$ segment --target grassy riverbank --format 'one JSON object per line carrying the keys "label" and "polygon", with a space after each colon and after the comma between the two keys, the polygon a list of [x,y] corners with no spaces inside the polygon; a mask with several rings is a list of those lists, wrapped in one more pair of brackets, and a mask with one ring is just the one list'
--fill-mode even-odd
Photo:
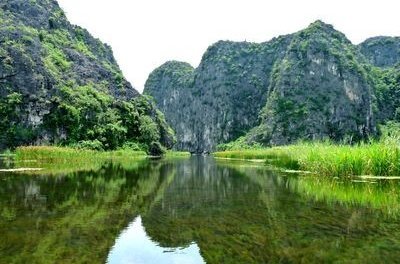
{"label": "grassy riverbank", "polygon": [[169,150],[165,153],[164,157],[169,158],[186,158],[191,156],[191,153],[189,152],[177,151],[173,151]]}
{"label": "grassy riverbank", "polygon": [[[139,162],[144,160],[149,157],[144,151],[135,151],[127,149],[112,151],[98,151],[64,147],[44,146],[31,146],[27,147],[19,147],[11,154],[12,158],[7,166],[2,169],[15,169],[24,168],[26,173],[35,174],[40,174],[44,173],[49,174],[65,173],[80,170],[97,170],[107,163],[117,164],[125,168],[135,167]],[[179,158],[188,157],[191,153],[181,152],[167,151],[163,157],[168,158]],[[41,170],[27,170],[31,168],[38,168]]]}
{"label": "grassy riverbank", "polygon": [[125,158],[145,156],[147,154],[143,151],[121,150],[113,151],[99,151],[80,149],[71,148],[65,147],[41,146],[30,146],[28,147],[21,147],[17,148],[15,152],[16,156],[16,160],[26,160],[49,161],[61,161],[66,160],[71,161],[84,159],[85,160],[101,159],[112,158],[119,158],[123,157]]}
{"label": "grassy riverbank", "polygon": [[233,150],[214,153],[214,156],[220,158],[247,159],[261,159],[279,166],[291,169],[296,169],[308,171],[323,175],[332,176],[369,175],[376,175],[385,176],[400,175],[400,150],[398,141],[392,140],[381,140],[383,141],[368,143],[362,143],[355,145],[338,145],[330,142],[300,143],[293,145],[280,147],[239,150]]}
{"label": "grassy riverbank", "polygon": [[[15,152],[15,156],[17,160],[42,160],[51,161],[74,160],[108,159],[119,158],[126,158],[145,157],[149,155],[142,151],[137,151],[126,149],[117,150],[113,151],[101,151],[82,149],[65,147],[43,146],[29,146],[27,147],[21,147],[17,148]],[[167,151],[164,156],[167,157],[186,157],[190,156],[190,152],[185,152]]]}

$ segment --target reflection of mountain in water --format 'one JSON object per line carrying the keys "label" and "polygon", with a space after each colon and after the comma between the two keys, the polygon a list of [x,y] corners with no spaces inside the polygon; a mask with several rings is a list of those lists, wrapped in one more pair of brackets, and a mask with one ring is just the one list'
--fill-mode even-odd
{"label": "reflection of mountain in water", "polygon": [[174,168],[164,163],[150,163],[146,161],[131,164],[127,167],[123,167],[119,164],[106,163],[95,171],[84,171],[55,176],[37,176],[17,174],[4,176],[0,188],[0,232],[2,236],[0,243],[0,263],[104,263],[110,248],[114,242],[116,236],[137,214],[145,212],[151,208],[153,202],[158,200],[165,188],[174,176]]}
{"label": "reflection of mountain in water", "polygon": [[141,217],[139,216],[123,231],[116,241],[116,242],[109,254],[107,261],[108,264],[131,263],[149,263],[168,264],[179,263],[190,264],[205,263],[199,253],[199,249],[196,244],[192,244],[184,248],[164,248],[149,239],[142,225]]}
{"label": "reflection of mountain in water", "polygon": [[0,263],[104,263],[108,259],[110,263],[117,263],[121,260],[132,261],[137,257],[147,263],[167,263],[178,257],[196,263],[203,260],[208,263],[251,263],[346,262],[351,259],[358,263],[379,263],[383,258],[387,262],[397,262],[400,246],[400,227],[398,223],[383,218],[369,210],[352,206],[345,207],[335,203],[316,202],[298,194],[295,184],[302,184],[296,178],[281,175],[262,166],[249,166],[242,163],[216,161],[209,157],[194,157],[185,160],[141,161],[127,165],[107,163],[94,170],[76,172],[53,176],[37,176],[18,174],[1,175],[0,194]]}
{"label": "reflection of mountain in water", "polygon": [[[346,208],[339,205],[308,201],[292,191],[288,186],[296,182],[296,178],[278,175],[278,173],[262,167],[254,167],[239,165],[235,166],[232,162],[216,163],[212,158],[195,157],[190,160],[176,165],[177,175],[164,193],[163,199],[152,207],[150,211],[142,216],[144,228],[150,237],[164,247],[172,247],[187,246],[194,242],[198,245],[202,256],[207,263],[282,263],[346,261],[350,259],[364,263],[377,263],[382,258],[395,261],[397,248],[400,244],[394,245],[387,239],[400,238],[399,232],[392,225],[384,224],[380,218],[361,208]],[[384,245],[385,249],[377,245]]]}

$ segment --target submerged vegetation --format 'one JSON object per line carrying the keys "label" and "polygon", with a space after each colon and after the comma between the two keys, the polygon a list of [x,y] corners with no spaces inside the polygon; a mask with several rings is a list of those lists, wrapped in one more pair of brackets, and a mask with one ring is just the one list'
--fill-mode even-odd
{"label": "submerged vegetation", "polygon": [[343,181],[335,178],[319,177],[309,176],[311,177],[297,177],[295,181],[289,181],[288,188],[306,198],[321,202],[325,202],[329,204],[340,204],[346,206],[364,206],[372,209],[381,211],[384,215],[397,217],[400,216],[400,197],[399,188],[400,186],[398,181],[383,180],[375,181],[373,179],[367,180],[363,180]]}
{"label": "submerged vegetation", "polygon": [[[300,171],[295,172],[291,171],[289,175],[287,171],[275,171],[274,174],[280,175],[278,183],[286,188],[292,193],[297,193],[305,202],[317,202],[331,207],[342,206],[350,209],[355,208],[363,208],[368,211],[373,212],[387,219],[391,219],[400,217],[400,186],[399,177],[390,177],[360,176],[346,178],[332,177],[321,177],[317,174],[305,174]],[[244,166],[240,160],[229,160],[221,159],[217,162],[222,166],[228,166],[242,172],[247,177],[250,175],[249,170],[258,170],[260,175],[252,176],[252,180],[263,186],[269,184],[269,177],[263,177],[262,172],[266,170],[264,166],[256,164],[252,166],[248,165]],[[280,161],[279,165],[285,164]],[[282,158],[277,158],[277,161]]]}
{"label": "submerged vegetation", "polygon": [[[400,183],[397,177],[366,177],[340,178],[334,177],[320,177],[315,175],[298,172],[288,174],[288,172],[274,170],[274,174],[279,176],[277,184],[286,187],[291,193],[295,193],[301,196],[304,201],[320,202],[330,206],[340,205],[348,208],[361,207],[381,213],[383,217],[394,218],[400,217]],[[269,183],[264,174],[270,170],[264,166],[254,165],[247,164],[243,167],[243,161],[237,160],[234,161],[221,159],[217,161],[219,165],[231,168],[239,171],[265,188]],[[258,172],[257,175],[249,172],[252,170]]]}

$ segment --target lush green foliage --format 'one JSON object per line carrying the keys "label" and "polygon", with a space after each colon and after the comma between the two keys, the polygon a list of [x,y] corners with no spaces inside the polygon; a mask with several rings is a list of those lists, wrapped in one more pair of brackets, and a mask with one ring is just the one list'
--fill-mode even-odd
{"label": "lush green foliage", "polygon": [[380,130],[382,139],[391,139],[395,141],[400,142],[400,123],[398,122],[393,121],[389,121],[384,125],[380,125]]}
{"label": "lush green foliage", "polygon": [[162,142],[166,147],[171,147],[173,143],[173,133],[166,123],[162,114],[156,110],[154,105],[148,97],[138,97],[130,101],[115,100],[110,95],[98,91],[89,85],[88,86],[72,87],[65,86],[60,92],[59,96],[53,98],[53,105],[49,114],[44,117],[44,124],[47,130],[57,134],[60,130],[68,136],[59,142],[53,142],[65,145],[74,145],[99,150],[108,150],[126,147],[135,143],[140,144],[145,151],[153,142]]}
{"label": "lush green foliage", "polygon": [[253,142],[249,144],[247,142],[245,137],[239,137],[237,140],[230,142],[217,145],[217,151],[236,150],[255,149],[261,149],[262,147],[263,146],[259,143]]}
{"label": "lush green foliage", "polygon": [[166,151],[159,142],[152,142],[149,147],[148,153],[153,156],[161,156],[165,154],[166,152]]}
{"label": "lush green foliage", "polygon": [[382,69],[375,67],[371,67],[370,76],[374,84],[378,111],[378,117],[380,122],[385,122],[389,120],[400,122],[400,66],[394,68],[390,68]]}
{"label": "lush green foliage", "polygon": [[0,126],[0,149],[1,147],[1,142],[10,142],[9,147],[13,146],[12,142],[21,142],[22,144],[26,144],[30,142],[35,135],[34,131],[29,127],[25,127],[21,124],[14,121],[17,120],[20,113],[20,109],[22,106],[22,95],[18,93],[14,92],[9,94],[3,98],[0,97],[0,115],[1,119]]}

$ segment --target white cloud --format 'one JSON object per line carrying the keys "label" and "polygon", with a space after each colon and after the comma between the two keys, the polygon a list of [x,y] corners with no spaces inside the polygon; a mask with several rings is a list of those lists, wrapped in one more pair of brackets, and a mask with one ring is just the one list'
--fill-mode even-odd
{"label": "white cloud", "polygon": [[326,1],[322,0],[281,0],[277,1],[261,0],[106,0],[58,0],[71,22],[86,28],[95,36],[112,46],[116,58],[127,79],[132,82],[137,90],[142,91],[148,75],[152,70],[168,60],[179,60],[188,62],[197,67],[203,53],[209,45],[219,40],[251,41],[260,42],[268,40],[275,36],[292,33],[306,27],[315,20],[320,19],[335,26],[339,30],[346,34],[351,41],[358,43],[369,37],[379,35],[400,35],[400,20],[398,14],[400,3],[396,0],[365,1],[347,0]]}

